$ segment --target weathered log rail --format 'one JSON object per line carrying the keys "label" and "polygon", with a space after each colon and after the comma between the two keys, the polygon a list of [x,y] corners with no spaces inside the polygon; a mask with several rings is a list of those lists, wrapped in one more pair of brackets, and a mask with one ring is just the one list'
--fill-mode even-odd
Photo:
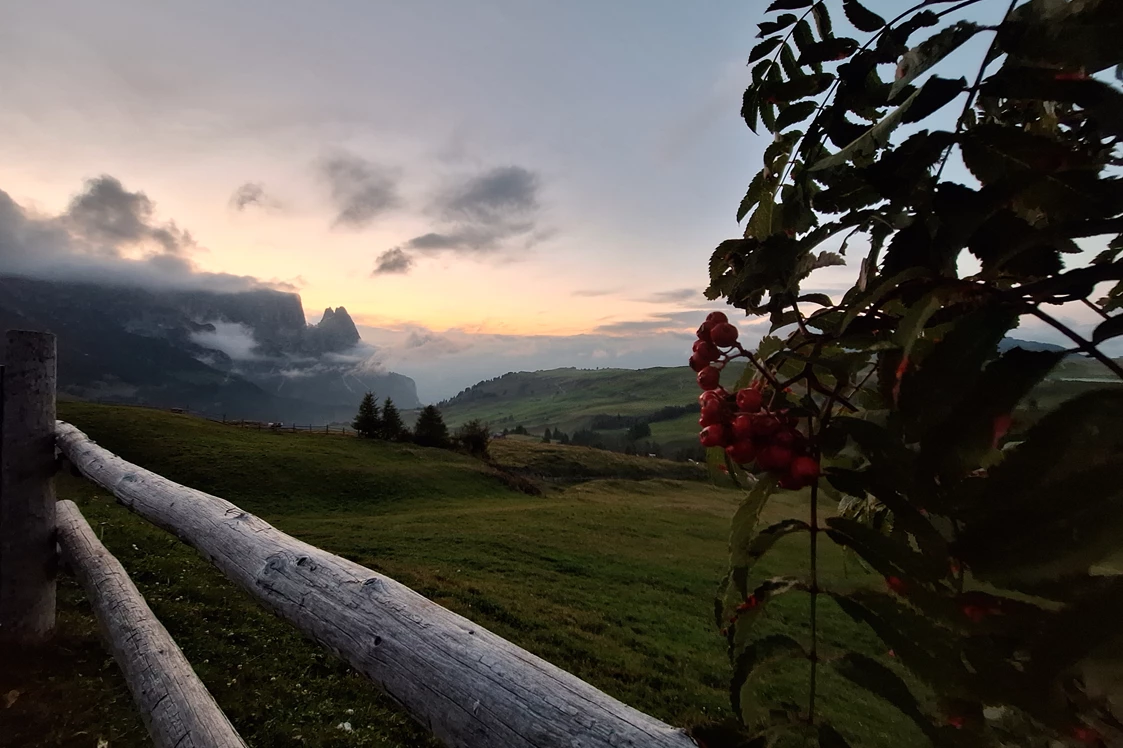
{"label": "weathered log rail", "polygon": [[105,549],[73,502],[62,501],[57,504],[58,540],[62,558],[85,590],[104,638],[118,663],[155,745],[160,748],[246,748],[243,742],[170,635],[150,609],[120,563]]}
{"label": "weathered log rail", "polygon": [[[176,483],[130,463],[100,447],[71,424],[56,423],[53,444],[81,475],[113,494],[121,504],[190,545],[260,603],[363,673],[448,746],[471,748],[506,746],[517,748],[689,748],[696,743],[684,732],[626,705],[546,661],[429,600],[392,579],[293,538],[225,500]],[[236,733],[208,732],[216,723],[205,702],[210,698],[200,682],[196,690],[184,672],[191,669],[111,555],[90,545],[92,537],[73,504],[60,504],[64,552],[78,573],[98,610],[124,606],[135,612],[134,630],[147,630],[147,652],[168,656],[158,667],[173,675],[168,691],[186,695],[184,706],[169,700],[170,716],[156,718],[162,700],[153,705],[139,684],[153,675],[147,661],[130,650],[117,657],[157,745],[165,745],[159,734],[171,730],[192,738],[178,745],[240,746]],[[188,732],[180,729],[201,714],[210,715]],[[8,559],[0,559],[0,583],[6,578]],[[123,634],[106,629],[112,647]],[[98,556],[102,571],[92,571],[90,556]],[[112,592],[96,579],[115,579]],[[19,620],[19,610],[8,617]]]}

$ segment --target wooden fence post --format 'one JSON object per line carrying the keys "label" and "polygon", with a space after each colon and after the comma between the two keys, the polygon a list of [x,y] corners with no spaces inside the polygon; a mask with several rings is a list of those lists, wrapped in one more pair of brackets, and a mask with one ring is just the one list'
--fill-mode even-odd
{"label": "wooden fence post", "polygon": [[56,521],[53,479],[56,408],[56,340],[53,334],[27,331],[8,331],[6,335],[3,382],[0,388],[0,641],[9,644],[34,644],[47,640],[53,632],[55,621]]}

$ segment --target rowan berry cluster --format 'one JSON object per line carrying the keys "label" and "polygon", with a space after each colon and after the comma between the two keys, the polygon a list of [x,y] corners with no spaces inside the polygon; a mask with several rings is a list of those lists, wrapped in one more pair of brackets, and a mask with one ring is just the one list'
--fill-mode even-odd
{"label": "rowan berry cluster", "polygon": [[745,466],[755,463],[756,469],[777,475],[781,488],[796,489],[813,484],[820,475],[819,461],[807,454],[807,439],[796,427],[796,419],[784,411],[773,411],[766,407],[766,393],[758,381],[734,394],[720,387],[721,369],[730,358],[743,352],[737,344],[738,331],[723,312],[711,312],[698,330],[689,366],[697,373],[697,381],[704,391],[699,399],[701,411],[699,440],[704,447],[722,447],[734,463]]}

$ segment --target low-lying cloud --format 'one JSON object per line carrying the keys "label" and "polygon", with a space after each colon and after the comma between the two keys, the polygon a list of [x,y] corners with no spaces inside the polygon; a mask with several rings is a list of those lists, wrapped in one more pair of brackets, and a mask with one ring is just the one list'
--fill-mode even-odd
{"label": "low-lying cloud", "polygon": [[190,255],[199,249],[189,232],[179,228],[174,221],[157,219],[156,203],[143,192],[127,190],[115,177],[103,175],[88,180],[63,213],[56,215],[42,215],[26,209],[14,201],[8,193],[0,189],[0,273],[50,280],[86,282],[107,285],[153,288],[202,289],[233,292],[268,287],[288,289],[286,284],[263,282],[253,277],[200,271]]}
{"label": "low-lying cloud", "polygon": [[213,321],[208,324],[216,328],[212,331],[201,331],[193,333],[190,337],[192,342],[202,347],[220,351],[228,356],[235,362],[260,360],[263,358],[256,351],[258,345],[255,339],[253,329],[244,324],[219,321]]}

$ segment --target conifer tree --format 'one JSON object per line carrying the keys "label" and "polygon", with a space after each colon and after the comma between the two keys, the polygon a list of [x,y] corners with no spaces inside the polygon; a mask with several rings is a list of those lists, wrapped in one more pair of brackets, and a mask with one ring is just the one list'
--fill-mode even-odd
{"label": "conifer tree", "polygon": [[378,406],[373,392],[368,391],[363,397],[358,412],[353,421],[352,425],[358,435],[364,438],[377,438],[381,427],[381,421]]}

